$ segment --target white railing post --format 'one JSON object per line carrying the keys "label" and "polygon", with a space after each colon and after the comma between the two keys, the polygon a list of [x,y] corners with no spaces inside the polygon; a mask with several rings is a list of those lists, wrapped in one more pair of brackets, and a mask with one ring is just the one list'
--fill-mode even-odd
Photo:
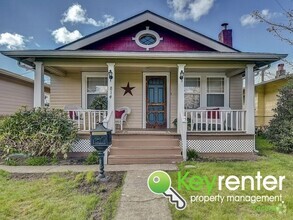
{"label": "white railing post", "polygon": [[182,146],[182,150],[183,160],[186,161],[187,159],[187,120],[185,116],[183,115],[185,114],[181,114],[181,119],[182,123],[181,128],[181,136]]}

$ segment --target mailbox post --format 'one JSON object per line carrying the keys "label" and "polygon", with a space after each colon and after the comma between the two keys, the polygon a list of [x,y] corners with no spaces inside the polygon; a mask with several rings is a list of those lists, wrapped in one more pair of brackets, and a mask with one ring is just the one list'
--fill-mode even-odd
{"label": "mailbox post", "polygon": [[90,131],[90,141],[92,146],[98,151],[99,163],[99,174],[97,178],[97,180],[104,180],[107,178],[106,177],[104,173],[104,152],[112,143],[112,134],[111,132],[112,130],[105,128],[102,123],[98,123],[100,124],[97,124],[96,129]]}

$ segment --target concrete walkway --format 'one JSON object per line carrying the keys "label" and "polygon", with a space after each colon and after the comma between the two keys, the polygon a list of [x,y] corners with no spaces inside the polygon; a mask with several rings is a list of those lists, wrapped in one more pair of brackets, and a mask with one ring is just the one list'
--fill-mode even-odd
{"label": "concrete walkway", "polygon": [[[147,186],[147,179],[150,173],[156,170],[177,170],[177,166],[174,164],[137,164],[133,165],[105,165],[105,171],[127,171],[125,182],[123,186],[121,198],[117,212],[116,220],[147,220],[158,219],[171,220],[171,214],[168,205],[168,199],[162,196],[151,193]],[[98,171],[98,165],[75,165],[53,166],[12,166],[0,165],[0,170],[4,170],[13,173],[48,173],[65,172],[70,171],[75,172]]]}
{"label": "concrete walkway", "polygon": [[[65,172],[69,171],[74,172],[98,171],[98,165],[65,165],[57,166],[59,165],[53,166],[12,166],[0,165],[0,170],[4,170],[11,173],[48,173]],[[105,171],[134,171],[155,170],[177,170],[177,166],[174,164],[133,164],[129,165],[105,165]]]}
{"label": "concrete walkway", "polygon": [[153,194],[149,190],[147,186],[147,179],[150,173],[158,169],[149,169],[151,170],[129,171],[127,172],[124,185],[123,186],[121,198],[116,216],[116,220],[151,220],[155,219],[170,220],[172,219],[170,211],[168,205],[168,199],[162,196]]}

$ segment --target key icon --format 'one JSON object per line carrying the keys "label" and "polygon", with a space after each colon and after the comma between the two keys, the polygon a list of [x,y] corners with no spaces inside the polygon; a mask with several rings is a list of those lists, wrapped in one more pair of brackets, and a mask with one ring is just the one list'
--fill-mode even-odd
{"label": "key icon", "polygon": [[152,192],[155,194],[162,194],[167,198],[169,198],[169,202],[173,204],[175,204],[176,209],[181,210],[182,210],[186,208],[186,202],[184,198],[173,188],[171,186],[171,179],[169,175],[166,172],[162,171],[153,171],[148,178],[147,183],[150,190]]}

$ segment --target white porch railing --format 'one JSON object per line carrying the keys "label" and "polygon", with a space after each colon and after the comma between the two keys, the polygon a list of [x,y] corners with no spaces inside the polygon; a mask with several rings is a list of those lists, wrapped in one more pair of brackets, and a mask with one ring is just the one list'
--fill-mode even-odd
{"label": "white porch railing", "polygon": [[187,120],[187,132],[246,132],[246,110],[185,110],[185,116]]}
{"label": "white porch railing", "polygon": [[66,110],[67,114],[68,112],[68,117],[73,120],[76,124],[78,128],[79,131],[89,131],[93,129],[95,129],[97,123],[102,123],[107,117],[107,110]]}
{"label": "white porch railing", "polygon": [[181,116],[178,121],[180,135],[181,135],[182,152],[183,160],[186,161],[187,159],[187,121],[185,116],[183,115],[185,114],[181,114]]}

